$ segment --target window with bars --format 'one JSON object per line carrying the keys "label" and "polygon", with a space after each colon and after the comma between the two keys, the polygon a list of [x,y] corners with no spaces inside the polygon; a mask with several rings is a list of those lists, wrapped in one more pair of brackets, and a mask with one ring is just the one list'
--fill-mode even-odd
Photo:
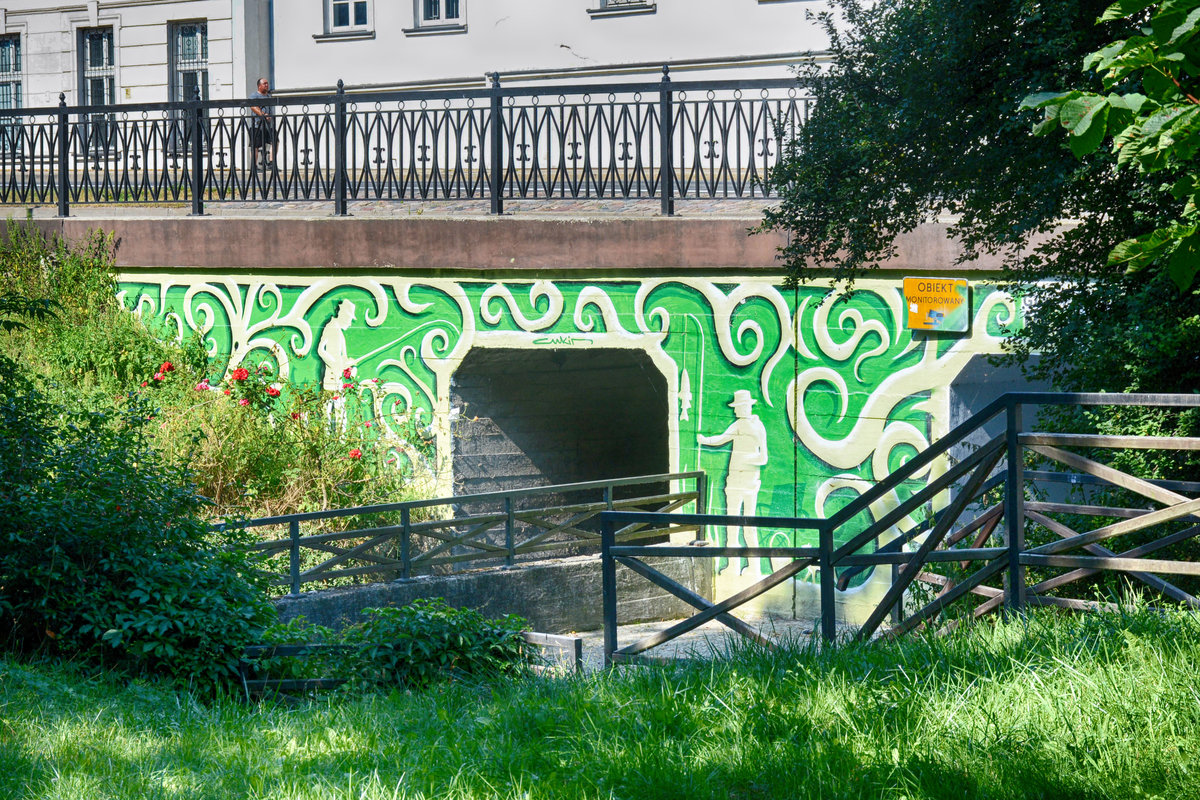
{"label": "window with bars", "polygon": [[115,66],[112,27],[81,29],[79,33],[80,91],[81,102],[85,105],[105,105],[114,103],[115,87]]}
{"label": "window with bars", "polygon": [[0,109],[14,109],[22,106],[22,69],[20,36],[16,34],[0,36]]}
{"label": "window with bars", "polygon": [[370,9],[369,0],[328,0],[327,17],[327,27],[329,33],[368,29],[370,25]]}
{"label": "window with bars", "polygon": [[[115,101],[115,71],[113,27],[79,29],[78,46],[80,90],[80,100],[83,105],[112,105]],[[110,114],[95,112],[86,116],[79,129],[86,147],[94,156],[105,156],[114,145],[112,138],[115,133]]]}
{"label": "window with bars", "polygon": [[208,42],[206,21],[174,22],[171,27],[171,42],[170,59],[171,81],[170,101],[188,101],[196,99],[198,89],[202,100],[209,99],[208,72]]}

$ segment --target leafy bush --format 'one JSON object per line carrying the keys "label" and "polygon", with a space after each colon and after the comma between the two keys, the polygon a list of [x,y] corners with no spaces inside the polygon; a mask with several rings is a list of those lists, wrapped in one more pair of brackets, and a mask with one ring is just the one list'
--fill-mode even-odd
{"label": "leafy bush", "polygon": [[195,492],[186,469],[164,460],[154,448],[147,430],[155,414],[147,404],[132,399],[119,412],[83,411],[51,401],[11,360],[0,356],[0,587],[0,634],[9,646],[23,652],[48,651],[146,673],[165,675],[207,690],[234,676],[241,651],[274,618],[274,608],[266,599],[262,577],[233,533],[214,539],[200,515],[206,501]]}
{"label": "leafy bush", "polygon": [[509,672],[526,662],[526,648],[521,633],[526,627],[525,619],[512,615],[494,621],[469,608],[452,608],[441,598],[415,600],[407,606],[366,609],[367,620],[345,630],[342,637],[345,642],[363,644],[363,665],[366,671],[361,677],[369,682],[417,687],[426,686],[447,675],[481,677]]}
{"label": "leafy bush", "polygon": [[[0,243],[0,316],[17,312],[25,318],[21,326],[0,325],[0,350],[50,381],[41,388],[59,403],[119,414],[131,404],[146,405],[155,419],[145,429],[166,461],[186,461],[201,494],[213,502],[201,510],[209,517],[253,517],[402,500],[425,490],[414,478],[428,473],[424,466],[431,454],[431,444],[399,415],[386,421],[400,436],[383,437],[379,419],[358,419],[348,425],[329,424],[329,410],[333,395],[314,386],[295,385],[279,376],[276,363],[240,364],[233,369],[209,359],[198,337],[176,342],[177,331],[149,328],[140,316],[127,310],[117,296],[111,238],[99,233],[74,245],[48,238],[36,229],[11,225]],[[359,392],[372,384],[346,378]],[[34,313],[47,308],[56,309],[54,314]]]}
{"label": "leafy bush", "polygon": [[485,678],[516,672],[529,664],[531,656],[521,634],[528,626],[525,620],[512,614],[500,619],[489,619],[473,609],[452,608],[442,598],[418,599],[405,606],[364,609],[368,619],[337,632],[309,624],[302,618],[274,626],[263,633],[265,644],[312,644],[335,645],[327,651],[303,657],[275,657],[258,660],[257,669],[276,678],[343,677],[360,686],[398,686],[421,689],[443,679],[459,677]]}

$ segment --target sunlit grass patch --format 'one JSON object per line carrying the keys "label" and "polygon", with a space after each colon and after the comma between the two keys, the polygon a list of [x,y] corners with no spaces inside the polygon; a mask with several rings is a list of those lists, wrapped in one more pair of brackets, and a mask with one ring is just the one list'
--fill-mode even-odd
{"label": "sunlit grass patch", "polygon": [[1200,795],[1200,692],[1200,624],[1187,614],[1139,612],[1074,619],[1040,614],[1025,622],[978,626],[954,636],[850,646],[823,652],[799,647],[773,654],[747,648],[730,660],[666,667],[639,667],[581,677],[439,684],[423,691],[361,695],[341,690],[298,705],[248,705],[233,696],[204,703],[154,684],[84,676],[68,668],[4,662],[0,672],[0,798],[126,798],[697,798],[762,797],[965,798],[1186,798]]}

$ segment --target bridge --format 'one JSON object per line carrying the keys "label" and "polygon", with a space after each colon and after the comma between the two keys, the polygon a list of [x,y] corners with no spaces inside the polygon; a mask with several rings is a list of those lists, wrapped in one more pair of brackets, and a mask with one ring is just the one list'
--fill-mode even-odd
{"label": "bridge", "polygon": [[[899,240],[894,255],[844,304],[823,302],[830,284],[822,264],[812,265],[812,283],[785,288],[776,258],[782,234],[750,234],[768,202],[758,181],[779,154],[776,122],[803,121],[807,106],[797,85],[694,85],[671,81],[553,89],[558,93],[494,86],[480,94],[368,99],[348,92],[279,101],[280,174],[271,193],[220,187],[221,146],[243,181],[250,133],[239,104],[23,110],[10,113],[13,146],[0,152],[0,196],[20,223],[75,241],[101,230],[115,241],[120,299],[131,312],[176,336],[201,336],[217,369],[262,368],[295,382],[314,383],[352,367],[357,377],[345,410],[348,422],[367,423],[401,450],[415,427],[431,436],[436,456],[423,463],[440,498],[639,476],[702,472],[707,476],[703,505],[710,513],[823,518],[860,495],[1020,379],[988,364],[1024,311],[1002,286],[996,255],[960,263],[961,248],[936,221]],[[965,279],[970,288],[967,331],[941,334],[908,329],[900,278],[913,275]],[[739,592],[771,569],[769,559],[738,558],[716,565],[715,584]],[[498,134],[502,164],[459,196],[458,157],[489,159]],[[309,192],[301,142],[313,135],[339,160],[323,160]],[[807,590],[793,588],[756,599],[765,610],[792,610]],[[418,162],[420,137],[436,133],[445,162]],[[588,179],[573,184],[571,154],[577,133]],[[930,474],[906,482],[901,493],[920,491]],[[375,155],[389,159],[391,173],[373,173]],[[864,580],[877,592],[885,581],[876,570]],[[476,124],[498,97],[501,113]],[[961,448],[986,442],[988,427]],[[466,147],[483,130],[482,150]],[[443,177],[423,185],[429,169]]]}

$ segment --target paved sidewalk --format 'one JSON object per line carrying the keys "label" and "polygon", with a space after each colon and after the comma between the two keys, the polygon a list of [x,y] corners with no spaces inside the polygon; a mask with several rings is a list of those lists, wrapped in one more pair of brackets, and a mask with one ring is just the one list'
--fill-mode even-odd
{"label": "paved sidewalk", "polygon": [[[753,646],[752,643],[719,622],[711,621],[701,627],[645,652],[646,656],[705,660],[722,657],[728,654],[731,647]],[[814,634],[815,621],[778,618],[745,619],[762,633],[775,641],[790,642],[804,642],[810,640]],[[603,667],[603,629],[576,633],[583,638],[584,672],[595,672]],[[627,646],[645,637],[675,625],[679,620],[663,621],[619,626],[618,647]]]}
{"label": "paved sidewalk", "polygon": [[[652,199],[551,199],[547,200],[505,200],[504,217],[621,218],[642,218],[662,216],[659,201]],[[440,201],[401,200],[387,201],[351,201],[348,205],[349,214],[354,218],[470,217],[490,217],[490,201],[484,200]],[[288,200],[264,200],[266,201],[205,203],[205,215],[216,217],[249,217],[326,218],[334,216],[333,202],[311,202]],[[675,216],[759,220],[771,201],[762,198],[749,200],[713,198],[676,200]],[[191,207],[185,203],[150,205],[71,205],[70,216],[87,219],[138,219],[189,216]],[[30,205],[0,206],[0,216],[21,220],[29,215]],[[57,207],[53,205],[32,206],[33,218],[48,219],[57,217]]]}

